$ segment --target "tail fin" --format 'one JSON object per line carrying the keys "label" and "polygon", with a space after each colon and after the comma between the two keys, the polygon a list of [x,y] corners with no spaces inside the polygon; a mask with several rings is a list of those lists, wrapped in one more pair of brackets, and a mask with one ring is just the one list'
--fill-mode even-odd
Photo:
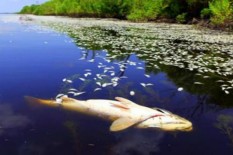
{"label": "tail fin", "polygon": [[29,104],[33,106],[44,105],[54,107],[58,107],[59,106],[56,102],[55,100],[49,100],[41,99],[29,96],[24,96],[24,98]]}

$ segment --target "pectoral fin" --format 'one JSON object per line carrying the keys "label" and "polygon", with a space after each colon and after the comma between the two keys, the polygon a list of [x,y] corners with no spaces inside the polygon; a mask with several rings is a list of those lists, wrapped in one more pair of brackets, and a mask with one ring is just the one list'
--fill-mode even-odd
{"label": "pectoral fin", "polygon": [[110,131],[120,131],[128,128],[143,122],[153,117],[157,117],[154,115],[150,116],[152,115],[148,116],[143,116],[139,118],[133,118],[135,119],[128,117],[123,117],[118,119],[113,122],[110,128]]}
{"label": "pectoral fin", "polygon": [[135,119],[137,120],[131,118],[127,118],[123,117],[124,118],[120,118],[114,121],[111,126],[110,129],[110,131],[114,131],[114,132],[123,130],[128,128],[138,123],[139,122],[141,121],[139,120]]}

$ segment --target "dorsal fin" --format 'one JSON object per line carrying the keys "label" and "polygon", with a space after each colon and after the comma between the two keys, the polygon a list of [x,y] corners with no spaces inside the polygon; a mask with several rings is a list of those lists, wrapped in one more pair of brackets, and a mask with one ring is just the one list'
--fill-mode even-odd
{"label": "dorsal fin", "polygon": [[122,102],[113,101],[111,102],[110,102],[114,107],[123,108],[121,109],[128,110],[130,107],[128,105],[120,103]]}
{"label": "dorsal fin", "polygon": [[137,104],[125,98],[121,97],[115,97],[116,100],[123,104],[130,105],[137,105]]}

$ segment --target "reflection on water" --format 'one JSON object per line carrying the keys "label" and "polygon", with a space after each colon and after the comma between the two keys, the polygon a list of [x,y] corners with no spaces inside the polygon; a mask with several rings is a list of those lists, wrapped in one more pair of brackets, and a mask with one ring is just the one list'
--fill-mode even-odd
{"label": "reflection on water", "polygon": [[[112,152],[112,154],[127,155],[127,154],[144,155],[156,154],[157,153],[160,151],[159,144],[160,146],[160,141],[162,140],[164,136],[164,132],[160,131],[152,131],[152,133],[143,132],[141,131],[133,131],[129,133],[124,135],[123,135],[119,138],[119,142],[111,148]],[[152,136],[151,134],[152,134],[154,135]]]}
{"label": "reflection on water", "polygon": [[0,135],[3,134],[9,130],[12,130],[19,129],[28,125],[30,121],[29,118],[23,115],[19,114],[15,114],[12,109],[8,104],[1,104],[0,107]]}
{"label": "reflection on water", "polygon": [[[232,138],[231,125],[229,115],[226,111],[232,106],[232,43],[223,41],[216,44],[212,39],[203,41],[191,33],[189,38],[182,37],[180,29],[176,29],[169,35],[171,29],[164,27],[153,29],[132,28],[128,26],[99,26],[84,28],[77,24],[77,29],[71,24],[63,25],[55,23],[45,23],[49,27],[44,27],[33,22],[18,21],[18,16],[10,15],[0,15],[0,68],[1,72],[0,81],[0,101],[5,104],[0,104],[0,154],[41,154],[45,155],[54,154],[60,155],[67,154],[71,155],[84,154],[158,154],[162,155],[171,154],[220,154],[229,155],[233,153],[232,146],[228,145]],[[23,96],[28,95],[43,98],[54,98],[59,94],[65,94],[78,99],[102,98],[112,99],[116,96],[121,96],[129,99],[139,104],[151,107],[159,107],[167,109],[192,121],[194,125],[194,131],[187,133],[164,132],[157,130],[149,130],[131,129],[118,133],[109,132],[110,123],[105,121],[71,112],[43,107],[31,107],[24,102]],[[136,93],[130,95],[130,90]],[[217,128],[212,124],[218,124]]]}
{"label": "reflection on water", "polygon": [[233,127],[232,129],[233,125],[233,116],[229,115],[219,115],[217,119],[217,123],[214,125],[219,129],[220,129],[222,133],[228,137],[232,147],[233,145]]}
{"label": "reflection on water", "polygon": [[[46,24],[60,31],[68,33],[74,40],[77,45],[84,47],[89,50],[83,51],[83,59],[90,61],[93,60],[96,55],[97,50],[104,49],[108,52],[106,59],[110,62],[118,61],[126,66],[135,65],[135,69],[142,67],[138,64],[132,64],[128,59],[133,56],[136,55],[139,60],[145,64],[142,68],[145,68],[145,72],[149,74],[156,74],[161,72],[166,72],[167,75],[172,82],[190,92],[196,94],[206,94],[211,102],[220,103],[226,105],[231,105],[232,95],[228,95],[233,93],[233,73],[232,63],[233,51],[233,43],[212,43],[207,40],[193,42],[185,37],[181,39],[173,38],[160,38],[154,34],[145,30],[121,27],[93,27],[81,28],[75,29],[68,26],[75,26],[66,24],[67,28],[64,29],[64,25],[50,23]],[[127,70],[127,67],[118,66],[122,69]],[[88,59],[88,55],[93,55]]]}

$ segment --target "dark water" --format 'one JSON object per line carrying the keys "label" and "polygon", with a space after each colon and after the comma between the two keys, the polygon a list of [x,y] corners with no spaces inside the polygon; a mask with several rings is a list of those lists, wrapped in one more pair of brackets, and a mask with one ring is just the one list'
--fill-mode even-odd
{"label": "dark water", "polygon": [[[233,154],[233,113],[232,109],[233,101],[232,92],[226,94],[220,90],[219,86],[214,84],[216,77],[211,77],[207,80],[201,79],[204,85],[195,85],[191,83],[197,74],[177,67],[162,65],[151,68],[150,65],[156,62],[141,58],[136,54],[132,54],[106,59],[112,56],[110,51],[97,49],[93,50],[78,46],[74,42],[78,40],[62,33],[30,23],[18,22],[5,22],[0,19],[0,143],[0,155],[48,155],[52,154],[61,155],[89,155],[93,154],[108,155],[151,155],[155,154],[166,155],[174,154],[195,155],[199,154],[226,155]],[[68,94],[70,87],[86,93],[74,97],[80,99],[101,98],[112,99],[116,96],[121,96],[143,105],[167,109],[190,120],[193,124],[194,131],[188,132],[166,132],[158,130],[148,130],[130,129],[117,133],[109,132],[110,123],[102,120],[59,109],[54,109],[29,105],[24,100],[24,96],[28,95],[40,98],[55,98],[58,93]],[[110,83],[113,78],[118,79],[117,86],[110,85],[105,87],[103,83]],[[139,83],[151,83],[151,86],[144,87]],[[101,79],[96,78],[98,74],[103,75]],[[103,87],[98,86],[96,82],[101,83]],[[134,91],[135,95],[130,95],[130,91]],[[71,84],[66,80],[72,80]],[[179,92],[178,88],[184,88]],[[93,91],[97,88],[102,90]]]}

